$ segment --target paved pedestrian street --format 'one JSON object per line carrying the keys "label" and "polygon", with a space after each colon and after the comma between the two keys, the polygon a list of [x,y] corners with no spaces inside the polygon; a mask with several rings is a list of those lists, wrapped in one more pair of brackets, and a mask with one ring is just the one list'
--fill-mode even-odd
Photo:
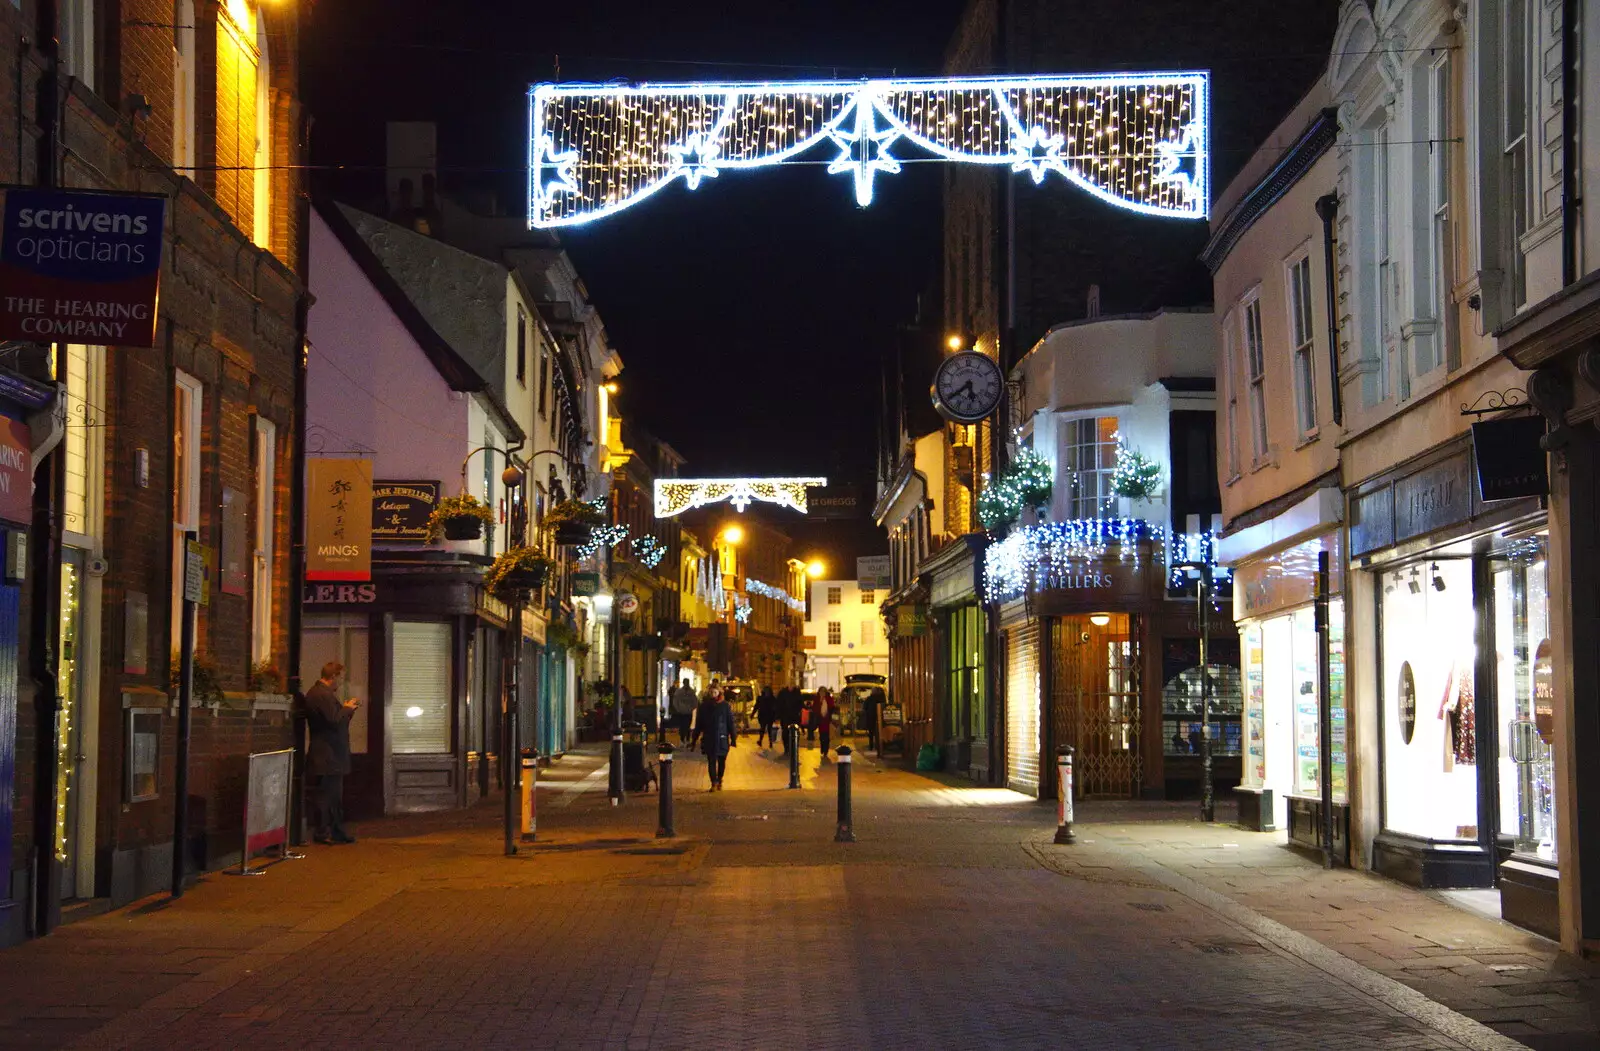
{"label": "paved pedestrian street", "polygon": [[934,1048],[1510,1048],[1592,1048],[1594,972],[1535,937],[1369,874],[1324,871],[1267,836],[1196,824],[1191,805],[1086,805],[1076,846],[1053,845],[1054,809],[1006,791],[963,787],[862,760],[855,764],[857,843],[834,843],[836,766],[804,751],[801,790],[787,790],[787,764],[746,739],[730,758],[726,791],[709,792],[704,761],[686,751],[677,758],[677,838],[657,839],[654,794],[609,805],[600,745],[560,759],[540,779],[539,841],[512,858],[502,857],[498,799],[461,812],[384,819],[357,827],[358,845],[315,848],[252,879],[210,873],[178,903],[156,898],[0,953],[0,1048]]}

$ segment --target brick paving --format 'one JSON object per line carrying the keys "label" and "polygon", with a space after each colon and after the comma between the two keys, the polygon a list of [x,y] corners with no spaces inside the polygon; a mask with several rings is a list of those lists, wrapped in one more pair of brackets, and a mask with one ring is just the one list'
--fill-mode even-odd
{"label": "brick paving", "polygon": [[[803,751],[804,790],[787,791],[787,765],[747,739],[730,759],[726,792],[708,792],[703,758],[678,754],[677,839],[656,840],[654,794],[609,806],[600,746],[572,753],[541,776],[540,841],[512,858],[500,857],[497,801],[463,812],[368,822],[354,847],[317,847],[255,879],[208,876],[175,905],[154,901],[72,925],[0,956],[0,1048],[223,1048],[279,1043],[297,1047],[818,1048],[1438,1048],[1518,1046],[1447,1007],[1473,975],[1467,962],[1436,955],[1451,981],[1400,965],[1426,956],[1355,961],[1345,954],[1442,909],[1437,930],[1413,932],[1446,948],[1446,926],[1471,939],[1460,960],[1492,944],[1477,924],[1497,925],[1405,888],[1342,887],[1351,874],[1326,874],[1273,843],[1227,848],[1246,833],[1108,814],[1072,848],[1048,844],[1052,811],[1007,792],[959,787],[858,761],[855,844],[833,843],[835,764]],[[1327,948],[1293,932],[1353,893],[1367,894],[1369,914],[1347,919]],[[1429,1000],[1386,977],[1432,982]]]}

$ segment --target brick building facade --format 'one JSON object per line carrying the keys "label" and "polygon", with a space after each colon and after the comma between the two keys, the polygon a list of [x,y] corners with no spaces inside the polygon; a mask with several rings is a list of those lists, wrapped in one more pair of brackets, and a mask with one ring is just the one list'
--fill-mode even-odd
{"label": "brick building facade", "polygon": [[[291,746],[291,715],[283,683],[288,666],[296,370],[303,341],[303,285],[296,275],[303,225],[298,169],[301,120],[296,95],[297,7],[242,0],[61,0],[59,11],[61,123],[58,178],[61,187],[164,195],[167,205],[155,347],[60,346],[56,376],[66,389],[56,409],[66,473],[60,635],[55,660],[61,683],[61,710],[32,689],[38,664],[20,663],[9,880],[0,882],[0,944],[47,932],[64,914],[102,898],[121,904],[170,885],[178,720],[169,671],[180,623],[173,613],[184,530],[194,530],[213,563],[197,628],[198,684],[193,709],[188,791],[191,864],[213,867],[239,855],[248,754]],[[49,38],[34,2],[0,5],[0,179],[35,183],[43,55],[31,42]],[[21,346],[15,359],[42,381],[51,380],[42,348]],[[23,595],[50,596],[49,575],[35,573]],[[48,427],[34,420],[35,448]]]}

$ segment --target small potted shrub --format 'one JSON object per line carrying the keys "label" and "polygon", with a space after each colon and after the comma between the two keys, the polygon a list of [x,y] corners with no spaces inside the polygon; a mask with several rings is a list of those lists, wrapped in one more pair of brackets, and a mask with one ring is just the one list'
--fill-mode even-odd
{"label": "small potted shrub", "polygon": [[518,593],[534,590],[542,587],[553,563],[545,554],[531,547],[513,547],[498,556],[485,575],[485,586],[490,594],[504,601],[512,600]]}
{"label": "small potted shrub", "polygon": [[608,524],[605,511],[591,503],[575,500],[566,500],[555,505],[547,511],[541,524],[544,528],[554,530],[555,542],[562,545],[579,545],[588,541],[594,528]]}
{"label": "small potted shrub", "polygon": [[485,525],[493,523],[493,514],[489,507],[468,493],[442,498],[431,514],[428,521],[428,540],[434,543],[441,538],[454,541],[476,540],[482,537]]}

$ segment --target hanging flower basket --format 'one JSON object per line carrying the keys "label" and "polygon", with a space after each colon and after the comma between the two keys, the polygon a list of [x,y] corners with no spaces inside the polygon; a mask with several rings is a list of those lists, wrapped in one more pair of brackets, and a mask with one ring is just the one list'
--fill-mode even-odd
{"label": "hanging flower basket", "polygon": [[484,525],[493,523],[493,514],[489,507],[471,495],[465,493],[440,500],[428,519],[428,540],[435,543],[442,536],[446,539],[456,541],[480,539],[483,535]]}
{"label": "hanging flower basket", "polygon": [[539,589],[543,586],[553,564],[551,560],[540,551],[529,547],[513,547],[499,555],[486,573],[484,583],[490,594],[503,600],[510,600],[520,593]]}
{"label": "hanging flower basket", "polygon": [[554,532],[555,541],[558,545],[567,546],[580,546],[588,542],[592,534],[592,527],[574,522],[564,522],[556,525]]}
{"label": "hanging flower basket", "polygon": [[589,542],[593,529],[606,525],[608,518],[603,500],[588,502],[576,500],[566,500],[552,506],[545,514],[539,525],[554,532],[556,544],[567,546],[581,546]]}

